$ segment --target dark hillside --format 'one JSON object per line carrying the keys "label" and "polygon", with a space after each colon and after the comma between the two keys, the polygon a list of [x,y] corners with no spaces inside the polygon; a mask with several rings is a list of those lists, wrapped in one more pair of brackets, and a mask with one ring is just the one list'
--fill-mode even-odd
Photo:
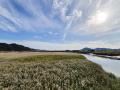
{"label": "dark hillside", "polygon": [[22,46],[24,45],[19,45],[14,43],[12,44],[0,43],[0,51],[30,51],[34,50],[28,47]]}

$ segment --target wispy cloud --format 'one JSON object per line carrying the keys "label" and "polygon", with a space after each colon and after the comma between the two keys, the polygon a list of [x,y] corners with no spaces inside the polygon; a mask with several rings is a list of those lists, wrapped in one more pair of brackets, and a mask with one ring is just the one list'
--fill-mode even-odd
{"label": "wispy cloud", "polygon": [[[87,15],[87,19],[85,19],[84,23],[80,24],[80,23],[77,24],[73,27],[72,25],[72,33],[79,34],[79,33],[81,34],[85,34],[89,35],[91,34],[95,35],[99,34],[99,35],[101,34],[102,35],[106,33],[107,34],[109,34],[109,32],[116,32],[116,33],[118,32],[120,27],[119,28],[120,21],[120,17],[119,10],[120,6],[117,4],[120,4],[120,1],[119,0],[113,1],[115,0],[109,0],[103,1],[105,0],[98,0],[96,3],[96,0],[90,0],[90,6],[85,6],[90,8],[87,9],[89,10],[87,11],[91,10],[91,7],[92,9],[92,11]],[[108,17],[105,23],[100,25],[96,25],[94,26],[89,24],[95,22],[94,18],[96,17],[94,15],[99,11],[101,11],[106,13],[107,15],[108,13]],[[95,5],[97,6],[93,8],[92,7],[95,6]],[[81,12],[85,13],[84,11]],[[102,20],[102,17],[101,18]]]}
{"label": "wispy cloud", "polygon": [[[41,29],[48,28],[57,29],[61,27],[63,30],[66,29],[70,31],[68,32],[73,32],[73,33],[77,31],[78,32],[84,31],[84,33],[91,34],[91,33],[95,34],[98,33],[102,33],[111,31],[111,28],[113,28],[112,30],[117,27],[120,27],[118,26],[120,22],[119,7],[120,2],[119,0],[113,1],[115,0],[105,0],[107,1],[101,0],[78,0],[48,0],[50,1],[42,0],[38,0],[34,1],[30,0],[11,0],[4,1],[6,0],[1,0],[0,3],[0,18],[2,21],[0,25],[3,31],[4,30],[12,31],[14,32],[18,30],[19,29],[24,30],[33,31],[43,28]],[[106,24],[99,26],[91,27],[86,23],[90,21],[90,18],[94,16],[94,14],[99,10],[100,10],[109,14],[109,20],[107,20]],[[61,20],[61,25],[58,22]],[[6,27],[3,28],[4,25],[8,26],[5,28]],[[62,26],[63,24],[65,27]],[[58,17],[59,19],[56,18]],[[12,23],[13,25],[10,24]]]}
{"label": "wispy cloud", "polygon": [[[53,40],[57,42],[55,43],[62,42],[70,42],[74,42],[72,41],[83,42],[85,38],[87,42],[96,40],[101,41],[100,43],[107,41],[111,42],[111,40],[105,40],[104,36],[108,36],[111,37],[117,35],[115,34],[120,34],[120,9],[119,11],[120,5],[120,0],[0,0],[0,32],[4,32],[8,33],[9,32],[14,33],[18,33],[22,32],[24,36],[24,34],[31,35],[30,41],[33,38],[38,40],[42,38],[44,38],[41,42],[50,40],[49,42]],[[98,13],[99,12],[103,12],[107,14],[107,18],[105,22],[100,24],[94,24],[97,23],[96,18],[96,13]],[[61,46],[64,45],[65,48],[68,45],[62,43]],[[31,33],[35,33],[33,37]],[[86,43],[90,46],[92,44]],[[47,35],[47,37],[43,36]],[[120,38],[119,36],[116,38]],[[115,37],[113,37],[113,41]],[[101,17],[102,18],[98,20],[100,20],[103,18]]]}
{"label": "wispy cloud", "polygon": [[[8,1],[10,0],[4,1],[2,0],[0,4],[0,17],[1,15],[0,19],[2,19],[1,25],[2,23],[1,27],[3,26],[3,22],[9,29],[9,31],[15,31],[15,29],[17,30],[21,29],[19,30],[34,31],[41,29],[42,27],[42,29],[49,28],[57,28],[57,26],[59,27],[56,22],[53,21],[55,20],[53,20],[43,13],[43,11],[40,6],[39,7],[36,3],[38,2],[34,2],[33,4],[32,0],[26,0],[28,1],[22,0],[14,0]],[[6,21],[8,20],[11,22],[9,23],[4,22]],[[3,29],[1,30],[6,30],[6,27],[3,28],[5,29],[1,28]],[[12,23],[15,25],[11,26],[11,24]],[[35,0],[37,1],[39,0]]]}

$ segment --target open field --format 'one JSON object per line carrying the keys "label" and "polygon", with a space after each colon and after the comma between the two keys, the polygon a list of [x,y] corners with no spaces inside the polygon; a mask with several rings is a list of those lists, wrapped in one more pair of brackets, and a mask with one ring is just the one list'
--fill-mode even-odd
{"label": "open field", "polygon": [[[30,56],[43,55],[76,55],[75,53],[70,53],[66,52],[68,53],[64,52],[0,52],[0,58],[7,59],[15,58],[22,57]],[[77,56],[78,55],[80,54],[77,54]]]}
{"label": "open field", "polygon": [[119,90],[120,86],[120,80],[113,75],[105,72],[104,71],[100,66],[87,60],[86,59],[84,56],[77,54],[73,53],[53,52],[20,52],[11,52],[7,53],[1,53],[0,56],[1,57],[0,64],[0,90]]}

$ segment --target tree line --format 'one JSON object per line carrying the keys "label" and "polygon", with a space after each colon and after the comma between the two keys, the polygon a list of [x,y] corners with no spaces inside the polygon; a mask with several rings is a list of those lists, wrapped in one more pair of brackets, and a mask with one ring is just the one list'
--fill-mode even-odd
{"label": "tree line", "polygon": [[19,45],[15,43],[10,44],[4,43],[0,43],[0,51],[31,51],[32,49],[28,47],[22,46],[24,45]]}

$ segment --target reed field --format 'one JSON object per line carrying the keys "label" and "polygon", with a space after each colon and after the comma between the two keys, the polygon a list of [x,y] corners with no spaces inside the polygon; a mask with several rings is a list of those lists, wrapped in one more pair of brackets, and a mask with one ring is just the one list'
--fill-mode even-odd
{"label": "reed field", "polygon": [[7,52],[2,52],[0,55],[0,90],[120,90],[120,79],[116,77],[112,74],[107,73],[98,65],[87,60],[86,59],[84,56],[77,54],[73,53],[57,52],[12,52],[13,53]]}

